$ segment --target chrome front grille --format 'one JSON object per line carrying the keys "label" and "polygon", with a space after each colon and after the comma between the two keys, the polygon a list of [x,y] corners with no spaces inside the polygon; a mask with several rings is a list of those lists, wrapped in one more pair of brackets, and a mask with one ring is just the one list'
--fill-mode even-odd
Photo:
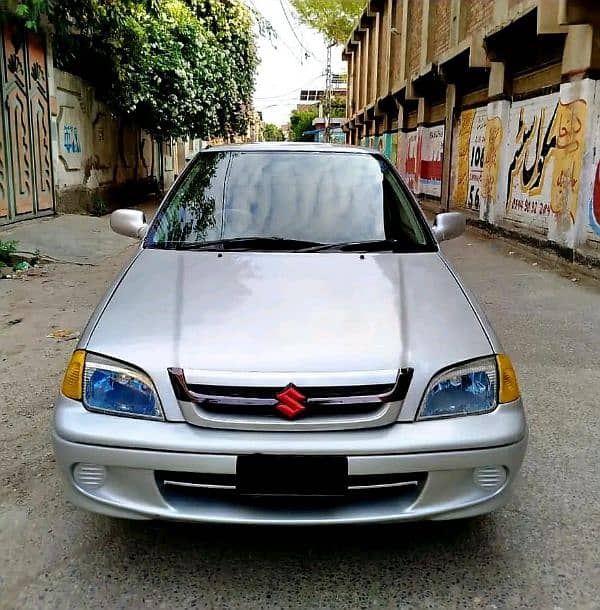
{"label": "chrome front grille", "polygon": [[347,479],[341,489],[336,486],[330,490],[320,488],[314,491],[305,488],[296,491],[292,489],[284,492],[274,492],[266,493],[262,490],[240,489],[236,474],[208,474],[181,472],[155,471],[155,477],[160,491],[167,500],[171,498],[192,498],[199,495],[207,496],[214,495],[234,497],[245,496],[257,496],[277,498],[296,497],[329,497],[352,498],[404,494],[418,495],[427,478],[426,472],[370,475],[348,475]]}
{"label": "chrome front grille", "polygon": [[[366,428],[386,425],[396,421],[412,378],[412,369],[403,369],[391,373],[395,376],[384,381],[380,374],[377,379],[378,383],[347,383],[339,385],[296,384],[297,388],[303,396],[305,409],[299,417],[290,420],[283,417],[277,408],[280,401],[277,396],[284,388],[271,385],[260,385],[256,383],[241,385],[217,385],[213,383],[187,381],[185,372],[177,367],[168,369],[174,392],[186,420],[192,424],[206,427],[251,430],[326,430]],[[370,374],[360,374],[367,379]],[[306,373],[302,378],[308,381]],[[350,381],[361,381],[357,378]]]}

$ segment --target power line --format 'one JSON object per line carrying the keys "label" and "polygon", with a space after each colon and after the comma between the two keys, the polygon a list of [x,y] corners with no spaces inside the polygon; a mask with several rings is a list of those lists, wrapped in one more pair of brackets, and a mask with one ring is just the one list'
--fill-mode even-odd
{"label": "power line", "polygon": [[286,20],[294,36],[298,43],[305,52],[307,59],[310,54],[316,61],[320,61],[318,57],[311,51],[307,48],[297,35],[295,27],[292,23],[285,6],[283,0],[279,0],[279,2]]}
{"label": "power line", "polygon": [[[305,59],[298,57],[296,53],[286,41],[280,34],[270,21],[265,18],[262,12],[258,9],[253,0],[247,0],[251,8],[264,18],[271,26],[272,30],[275,34],[275,40],[280,40],[297,62],[298,61],[303,66]],[[272,39],[271,44],[277,49]]]}

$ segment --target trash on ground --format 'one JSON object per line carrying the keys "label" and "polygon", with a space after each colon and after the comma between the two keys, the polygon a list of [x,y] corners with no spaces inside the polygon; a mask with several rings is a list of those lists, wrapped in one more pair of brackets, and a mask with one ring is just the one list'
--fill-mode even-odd
{"label": "trash on ground", "polygon": [[58,329],[53,331],[47,335],[47,338],[51,338],[55,339],[59,341],[68,341],[73,340],[78,338],[79,335],[80,334],[70,329]]}

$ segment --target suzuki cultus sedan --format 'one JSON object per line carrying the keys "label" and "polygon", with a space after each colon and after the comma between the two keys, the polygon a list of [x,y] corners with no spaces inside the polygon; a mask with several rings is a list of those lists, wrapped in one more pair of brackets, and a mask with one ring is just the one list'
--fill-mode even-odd
{"label": "suzuki cultus sedan", "polygon": [[56,457],[71,500],[85,509],[116,517],[258,524],[327,524],[463,518],[490,512],[506,503],[526,450],[527,428],[515,371],[479,306],[440,251],[438,242],[458,236],[464,229],[464,217],[456,213],[439,214],[430,229],[415,200],[392,165],[380,154],[359,148],[322,145],[265,145],[220,146],[200,152],[187,166],[148,227],[140,211],[118,209],[110,219],[115,232],[141,239],[140,247],[92,315],[68,366],[56,407],[53,437]]}

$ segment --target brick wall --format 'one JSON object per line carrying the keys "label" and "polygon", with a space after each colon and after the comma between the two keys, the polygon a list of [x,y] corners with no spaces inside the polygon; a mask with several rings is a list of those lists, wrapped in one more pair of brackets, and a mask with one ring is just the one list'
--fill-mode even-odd
{"label": "brick wall", "polygon": [[513,10],[514,8],[520,4],[522,4],[524,0],[508,0],[508,4],[509,12]]}
{"label": "brick wall", "polygon": [[491,24],[493,19],[494,5],[494,0],[472,0],[465,2],[461,5],[461,11],[463,23],[463,37],[469,35],[487,25]]}
{"label": "brick wall", "polygon": [[401,80],[401,71],[402,61],[401,54],[403,46],[402,43],[402,18],[403,20],[402,8],[399,2],[394,1],[392,7],[392,17],[391,24],[394,29],[394,32],[391,37],[390,70],[391,90],[395,90],[400,86]]}
{"label": "brick wall", "polygon": [[444,53],[448,50],[450,41],[451,11],[451,0],[430,0],[430,24],[428,54],[428,61],[435,57]]}
{"label": "brick wall", "polygon": [[408,11],[407,20],[409,25],[407,34],[408,38],[407,45],[407,73],[417,72],[420,64],[421,35],[421,31],[423,12],[423,5],[421,0],[410,0],[408,6]]}

